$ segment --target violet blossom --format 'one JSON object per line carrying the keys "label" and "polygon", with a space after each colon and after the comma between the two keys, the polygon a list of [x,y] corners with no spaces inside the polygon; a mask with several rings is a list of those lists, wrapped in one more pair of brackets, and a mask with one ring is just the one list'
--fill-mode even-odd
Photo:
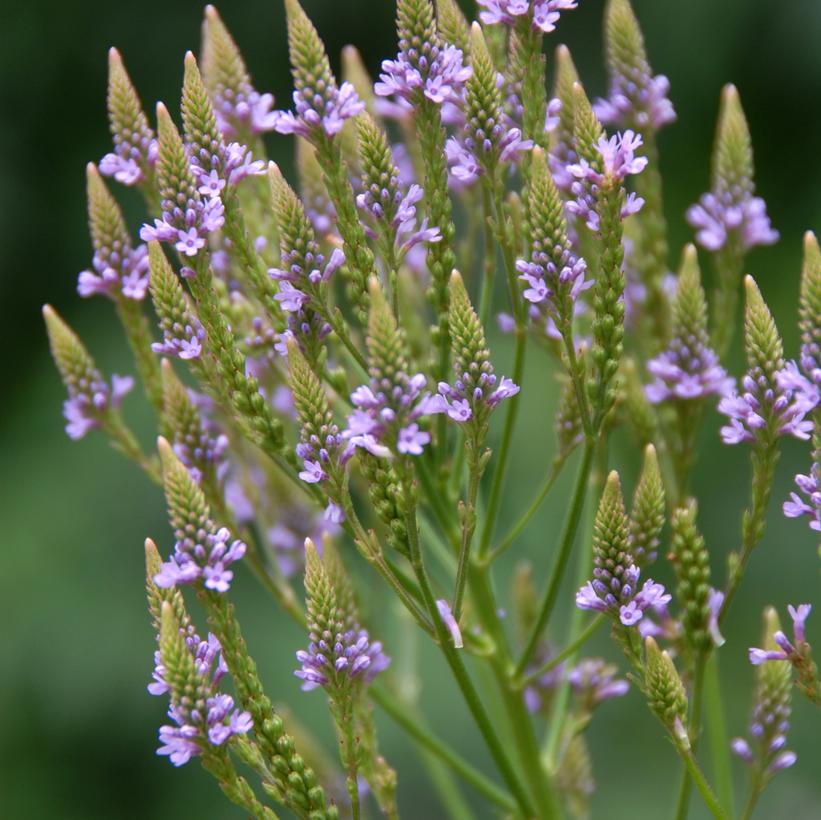
{"label": "violet blossom", "polygon": [[341,687],[352,681],[360,681],[366,685],[390,665],[390,658],[384,653],[380,642],[372,641],[367,631],[356,625],[351,629],[333,634],[327,631],[321,634],[311,631],[308,651],[300,650],[295,654],[302,667],[293,673],[303,681],[302,691],[310,691],[320,686],[327,687]]}
{"label": "violet blossom", "polygon": [[77,290],[80,296],[85,298],[95,295],[104,295],[110,298],[122,297],[141,302],[145,297],[148,290],[149,276],[149,265],[147,247],[143,243],[134,248],[118,240],[110,246],[96,247],[92,262],[93,271],[85,270],[79,274]]}
{"label": "violet blossom", "polygon": [[787,660],[791,662],[797,661],[801,662],[806,643],[805,630],[805,623],[812,609],[811,604],[802,604],[797,607],[788,604],[787,608],[793,623],[793,643],[788,639],[783,631],[779,630],[773,634],[773,639],[779,649],[769,650],[757,648],[749,648],[749,662],[756,666],[769,661],[780,661]]}
{"label": "violet blossom", "polygon": [[113,374],[110,387],[98,371],[94,370],[66,383],[69,396],[63,403],[63,413],[66,423],[65,431],[72,440],[80,440],[91,430],[103,427],[108,414],[118,409],[124,397],[133,389],[134,379],[129,376],[123,377]]}
{"label": "violet blossom", "polygon": [[483,9],[480,13],[480,20],[487,25],[501,24],[516,26],[520,20],[530,20],[530,25],[533,30],[547,34],[553,32],[560,17],[560,12],[577,9],[577,0],[478,0],[479,6]]}
{"label": "violet blossom", "polygon": [[[218,639],[209,632],[207,640],[202,640],[191,628],[183,633],[187,651],[193,656],[195,678],[186,682],[186,697],[176,697],[172,694],[168,714],[173,723],[161,727],[159,731],[160,745],[157,755],[167,755],[174,766],[184,765],[193,757],[203,754],[208,745],[220,746],[233,736],[248,733],[254,727],[250,713],[236,709],[232,697],[218,690],[219,683],[227,671]],[[152,683],[147,687],[150,694],[157,696],[172,692],[171,684],[166,680],[167,671],[157,650]]]}

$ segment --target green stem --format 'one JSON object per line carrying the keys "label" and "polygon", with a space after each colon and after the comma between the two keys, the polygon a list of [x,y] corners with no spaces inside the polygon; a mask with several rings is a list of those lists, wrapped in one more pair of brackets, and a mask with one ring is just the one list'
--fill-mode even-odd
{"label": "green stem", "polygon": [[482,326],[487,328],[489,320],[492,301],[494,276],[496,267],[496,252],[494,243],[492,226],[493,214],[490,194],[486,186],[482,186],[482,200],[484,231],[484,270],[479,305],[479,316]]}
{"label": "green stem", "polygon": [[706,732],[709,744],[715,783],[718,796],[727,813],[732,818],[735,814],[730,747],[720,683],[718,656],[714,650],[707,661],[705,677]]}
{"label": "green stem", "polygon": [[554,460],[553,464],[540,490],[529,507],[507,534],[493,550],[483,560],[490,564],[507,551],[520,536],[546,499],[567,460],[569,453]]}
{"label": "green stem", "polygon": [[750,820],[759,799],[762,790],[760,773],[757,769],[751,779],[749,794],[743,810],[740,816],[739,820]]}
{"label": "green stem", "polygon": [[679,752],[683,759],[691,778],[695,784],[703,799],[708,809],[716,820],[728,820],[728,816],[720,804],[712,789],[707,781],[696,760],[691,749],[679,747]]}
{"label": "green stem", "polygon": [[496,650],[489,655],[492,672],[501,695],[516,746],[521,767],[536,798],[541,817],[548,818],[558,817],[560,812],[548,775],[542,767],[539,757],[538,745],[530,715],[526,707],[522,691],[515,691],[511,685],[510,672],[512,661],[505,633],[498,615],[496,601],[488,577],[488,568],[480,568],[475,562],[471,565],[470,582],[474,605],[481,623],[492,639]]}
{"label": "green stem", "polygon": [[142,451],[136,439],[121,417],[118,411],[110,411],[103,420],[102,428],[110,437],[112,446],[128,458],[132,460],[156,483],[162,484],[160,467],[156,459],[146,456]]}
{"label": "green stem", "polygon": [[467,783],[476,789],[478,793],[504,810],[510,812],[515,811],[516,805],[509,795],[500,789],[481,772],[475,768],[431,732],[418,717],[407,709],[406,705],[397,703],[390,695],[378,687],[372,686],[370,690],[370,696],[392,719],[423,747],[452,769]]}
{"label": "green stem", "polygon": [[588,480],[593,463],[594,446],[589,440],[585,444],[569,509],[560,541],[558,553],[551,577],[541,603],[539,613],[533,625],[523,652],[514,672],[515,677],[521,676],[529,664],[551,615],[557,599],[560,587],[569,559],[584,506]]}
{"label": "green stem", "polygon": [[[485,556],[489,548],[500,505],[510,447],[518,415],[520,396],[516,395],[510,398],[505,419],[501,442],[494,470],[483,530],[478,552],[479,557]],[[512,380],[516,385],[521,385],[524,368],[526,344],[526,334],[522,328],[517,328],[516,342]]]}
{"label": "green stem", "polygon": [[473,537],[476,525],[476,506],[480,476],[480,442],[473,440],[467,443],[471,453],[469,472],[470,476],[469,481],[467,503],[463,511],[462,535],[459,553],[454,596],[453,612],[456,622],[460,619]]}
{"label": "green stem", "polygon": [[[519,807],[527,817],[534,816],[530,801],[517,776],[493,726],[493,723],[472,682],[460,654],[453,644],[451,635],[444,623],[440,614],[424,567],[424,563],[418,538],[418,530],[414,506],[410,506],[406,516],[411,555],[411,561],[430,615],[432,619],[439,645],[462,693],[468,707],[502,776],[514,797]],[[405,497],[413,498],[413,494],[409,485],[409,478],[405,475],[404,482],[406,486]]]}
{"label": "green stem", "polygon": [[537,679],[555,668],[567,659],[573,656],[595,633],[606,620],[605,613],[599,613],[577,637],[564,649],[539,668],[523,676],[513,683],[516,688],[523,688]]}
{"label": "green stem", "polygon": [[738,302],[738,293],[743,270],[744,258],[743,252],[738,248],[729,245],[714,255],[717,283],[714,292],[711,328],[711,338],[714,349],[720,358],[724,358],[731,344],[736,323],[735,318]]}
{"label": "green stem", "polygon": [[[695,755],[700,730],[704,688],[705,669],[706,659],[703,653],[699,653],[695,666],[691,704],[691,711],[688,729],[691,745],[691,751]],[[687,766],[685,766],[682,776],[675,815],[676,820],[687,820],[692,782]]]}

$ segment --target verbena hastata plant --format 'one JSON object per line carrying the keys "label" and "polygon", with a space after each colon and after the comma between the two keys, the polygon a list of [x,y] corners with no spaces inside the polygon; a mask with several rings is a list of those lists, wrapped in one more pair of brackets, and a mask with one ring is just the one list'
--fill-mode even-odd
{"label": "verbena hastata plant", "polygon": [[[715,274],[712,300],[704,295],[695,245],[684,248],[678,274],[671,273],[655,136],[676,118],[666,77],[653,75],[629,0],[609,0],[604,18],[609,96],[591,103],[565,46],[550,60],[553,93],[547,93],[545,45],[577,0],[479,0],[471,26],[454,0],[397,0],[398,51],[372,83],[355,48],[346,48],[337,80],[318,34],[296,0],[285,1],[295,91],[290,109],[255,89],[237,46],[213,6],[206,9],[200,58],[186,54],[180,116],[159,103],[154,131],[116,50],[110,51],[109,114],[115,149],[87,171],[93,266],[79,275],[79,295],[108,297],[121,320],[160,433],[157,456],[144,452],[120,412],[134,379],[102,376],[83,344],[50,306],[43,309],[54,356],[67,389],[66,430],[76,440],[97,428],[164,489],[175,544],[146,542],[148,603],[158,642],[151,693],[169,704],[158,751],[178,767],[197,757],[230,799],[256,818],[273,818],[281,806],[302,819],[397,813],[397,775],[378,749],[373,704],[398,723],[432,769],[444,816],[471,816],[456,781],[478,792],[491,814],[522,817],[586,816],[593,782],[585,732],[602,703],[636,688],[683,765],[674,811],[683,819],[695,788],[715,818],[734,815],[729,750],[750,767],[746,818],[772,776],[796,760],[787,742],[792,686],[819,705],[821,688],[805,631],[810,604],[791,605],[792,639],[767,607],[761,647],[748,650],[756,673],[748,738],[729,741],[719,720],[702,720],[705,702],[721,715],[717,662],[723,621],[762,537],[781,440],[788,435],[812,443],[810,466],[783,511],[821,531],[821,251],[812,233],[806,237],[799,315],[802,345],[797,361],[786,361],[776,326],[753,278],[743,276],[750,250],[778,240],[754,187],[750,137],[738,94],[732,85],[722,91],[710,190],[686,215]],[[249,655],[232,600],[233,575],[249,569],[306,634],[294,665],[303,690],[323,689],[338,738],[338,768],[275,710]],[[751,452],[750,500],[726,572],[716,574],[689,487],[701,418],[717,410],[726,417],[722,440]],[[413,630],[437,645],[497,770],[491,777],[464,760],[418,712]],[[530,500],[503,491],[518,468],[536,453],[512,451],[521,406],[549,389],[558,397],[555,456]],[[510,554],[570,461],[578,471],[562,524],[555,522],[537,566],[518,568],[510,597],[493,583],[497,560]],[[645,453],[631,502],[608,458],[608,438],[626,424]],[[149,213],[136,241],[103,177],[141,191]],[[284,134],[296,152],[296,183],[265,159],[263,134]],[[742,290],[747,372],[735,379],[721,365],[731,341]],[[623,657],[620,664],[582,655],[586,640],[606,625]],[[396,607],[378,614],[359,608],[364,575],[395,595]],[[513,359],[503,367],[487,345],[492,323],[511,336]],[[523,379],[526,352],[538,347],[554,364]],[[669,590],[651,577],[660,554],[670,561],[676,583]],[[697,747],[704,722],[716,753],[706,773]],[[567,575],[575,575],[575,610],[566,630],[556,628],[556,610],[574,605]],[[189,611],[196,603],[209,629],[198,632]],[[508,532],[497,524],[520,516]]]}

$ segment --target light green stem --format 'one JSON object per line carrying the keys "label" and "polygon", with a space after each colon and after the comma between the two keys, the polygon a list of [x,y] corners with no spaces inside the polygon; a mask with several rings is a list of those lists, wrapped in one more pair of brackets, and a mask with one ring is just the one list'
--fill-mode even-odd
{"label": "light green stem", "polygon": [[406,705],[398,703],[387,693],[377,687],[371,687],[370,694],[373,700],[402,728],[423,747],[456,772],[464,781],[472,786],[485,798],[506,811],[511,812],[516,811],[516,805],[509,795],[500,789],[482,773],[467,762],[428,729],[418,716],[408,711]]}
{"label": "light green stem", "polygon": [[532,627],[522,655],[513,674],[517,677],[522,675],[529,664],[551,615],[556,602],[563,577],[567,567],[584,506],[588,480],[593,464],[594,445],[589,440],[584,447],[573,493],[565,522],[553,571],[541,603],[538,615]]}
{"label": "light green stem", "polygon": [[718,796],[727,813],[731,817],[735,816],[731,760],[730,753],[730,742],[726,725],[725,713],[720,683],[718,654],[714,651],[708,659],[705,672],[706,735],[709,743],[714,779]]}
{"label": "light green stem", "polygon": [[[692,754],[696,753],[700,728],[704,689],[705,664],[706,660],[704,653],[699,653],[695,666],[691,703],[691,710],[688,729],[691,745]],[[675,815],[675,820],[686,820],[688,814],[692,781],[686,765],[682,775]]]}

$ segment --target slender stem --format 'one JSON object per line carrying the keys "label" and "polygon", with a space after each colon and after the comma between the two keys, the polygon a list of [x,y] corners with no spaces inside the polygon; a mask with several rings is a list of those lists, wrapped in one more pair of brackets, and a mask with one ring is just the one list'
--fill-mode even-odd
{"label": "slender stem", "polygon": [[483,327],[487,327],[489,320],[492,301],[494,275],[496,267],[496,253],[491,224],[493,217],[491,197],[487,187],[482,185],[482,199],[484,231],[484,273],[479,304],[479,317]]}
{"label": "slender stem", "polygon": [[[691,750],[695,755],[700,728],[704,689],[705,666],[706,662],[705,654],[701,652],[696,660],[691,701],[691,711],[688,730],[691,744]],[[682,776],[675,815],[676,820],[686,820],[688,814],[692,781],[687,767],[685,766]]]}
{"label": "slender stem", "polygon": [[515,811],[516,805],[509,795],[503,791],[478,770],[462,758],[458,754],[435,735],[428,728],[413,712],[409,712],[407,706],[396,702],[392,697],[377,686],[371,686],[370,696],[394,721],[422,746],[451,768],[467,783],[474,787],[481,795],[506,811]]}
{"label": "slender stem", "polygon": [[458,561],[454,596],[453,613],[458,623],[460,619],[473,537],[476,525],[476,506],[480,476],[480,443],[474,439],[467,444],[471,451],[469,473],[470,473],[467,503],[463,511],[462,535]]}
{"label": "slender stem", "polygon": [[761,783],[761,777],[760,773],[757,769],[751,778],[750,788],[747,800],[740,816],[739,820],[750,820],[756,806],[762,790]]}
{"label": "slender stem", "polygon": [[728,820],[728,816],[720,804],[712,789],[707,781],[696,760],[691,749],[686,749],[679,746],[679,751],[683,759],[691,777],[702,797],[708,809],[716,820]]}
{"label": "slender stem", "polygon": [[719,799],[730,817],[735,816],[730,747],[720,684],[718,655],[714,650],[707,661],[705,677],[706,732],[710,748],[714,780]]}
{"label": "slender stem", "polygon": [[564,649],[539,668],[523,676],[514,682],[515,688],[523,688],[532,682],[550,671],[575,654],[595,633],[606,619],[605,613],[599,613],[578,636]]}
{"label": "slender stem", "polygon": [[588,480],[593,463],[594,445],[588,440],[585,444],[570,505],[561,538],[557,557],[550,580],[542,600],[539,613],[533,625],[524,650],[514,672],[515,677],[521,676],[528,665],[551,615],[557,599],[560,587],[569,559],[584,506]]}
{"label": "slender stem", "polygon": [[496,650],[489,655],[492,672],[501,695],[516,745],[521,766],[538,803],[541,817],[550,818],[559,816],[560,812],[549,778],[540,761],[537,741],[530,715],[525,705],[523,691],[515,691],[511,685],[509,672],[512,662],[506,636],[498,614],[495,598],[488,577],[489,568],[480,568],[474,561],[471,566],[470,581],[473,602],[482,625],[493,640]]}
{"label": "slender stem", "polygon": [[[518,415],[520,396],[516,395],[509,399],[501,441],[493,476],[482,535],[478,551],[480,557],[485,555],[489,548],[499,509],[511,443]],[[524,369],[526,343],[526,335],[523,329],[517,327],[512,380],[516,384],[520,386]]]}
{"label": "slender stem", "polygon": [[102,423],[102,428],[109,436],[113,447],[132,460],[154,481],[161,484],[162,479],[159,464],[156,459],[145,455],[142,451],[136,439],[117,411],[110,411]]}
{"label": "slender stem", "polygon": [[498,545],[483,559],[488,563],[492,563],[509,549],[519,537],[536,514],[547,497],[567,460],[569,453],[554,460],[553,464],[540,490],[529,507]]}
{"label": "slender stem", "polygon": [[[519,807],[527,817],[535,816],[529,798],[522,786],[494,728],[493,723],[472,682],[459,652],[453,645],[451,636],[440,615],[425,569],[418,537],[418,529],[414,507],[411,505],[406,515],[412,563],[435,630],[439,645],[462,693],[468,707],[503,778],[507,784]],[[413,497],[412,492],[405,492],[406,497]],[[407,475],[404,480],[405,484],[410,484]]]}

